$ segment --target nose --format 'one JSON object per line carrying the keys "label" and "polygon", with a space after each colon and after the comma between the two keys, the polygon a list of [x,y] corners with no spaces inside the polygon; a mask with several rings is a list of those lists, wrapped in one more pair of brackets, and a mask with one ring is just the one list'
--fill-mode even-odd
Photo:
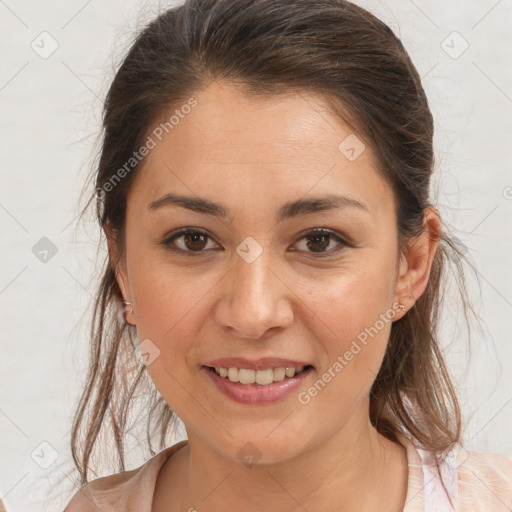
{"label": "nose", "polygon": [[231,336],[247,339],[259,339],[265,336],[267,331],[283,329],[291,325],[294,317],[292,304],[294,294],[290,289],[285,277],[270,256],[270,250],[265,249],[257,259],[251,262],[245,260],[236,253],[233,268],[223,280],[222,298],[216,310],[216,319],[221,328],[228,331]]}

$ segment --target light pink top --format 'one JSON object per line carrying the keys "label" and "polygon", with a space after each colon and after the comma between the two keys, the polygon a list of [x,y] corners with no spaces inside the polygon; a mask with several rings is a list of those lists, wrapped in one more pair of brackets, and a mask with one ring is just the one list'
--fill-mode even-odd
{"label": "light pink top", "polygon": [[[399,440],[406,447],[409,473],[406,502],[403,512],[446,512],[454,510],[460,512],[512,512],[512,457],[492,452],[466,451],[457,444],[442,458],[441,466],[445,482],[455,508],[451,507],[436,471],[433,454],[416,446],[406,436],[399,434]],[[96,479],[80,489],[67,506],[65,512],[151,512],[154,489],[159,471],[169,457],[189,441],[184,440],[164,450],[136,469]]]}

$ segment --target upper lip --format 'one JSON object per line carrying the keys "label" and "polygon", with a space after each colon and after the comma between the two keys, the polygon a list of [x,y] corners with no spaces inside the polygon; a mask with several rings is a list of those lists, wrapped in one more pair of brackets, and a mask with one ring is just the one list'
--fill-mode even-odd
{"label": "upper lip", "polygon": [[303,366],[313,366],[306,362],[275,357],[267,357],[256,360],[251,360],[239,357],[230,357],[226,358],[222,358],[209,361],[203,364],[204,366],[219,367],[230,368],[230,367],[246,369],[260,370],[272,368],[287,367],[293,367],[295,368]]}

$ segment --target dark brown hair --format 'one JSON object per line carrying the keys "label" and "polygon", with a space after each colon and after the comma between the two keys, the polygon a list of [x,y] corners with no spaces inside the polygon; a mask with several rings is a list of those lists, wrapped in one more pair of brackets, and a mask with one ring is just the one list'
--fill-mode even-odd
{"label": "dark brown hair", "polygon": [[[102,146],[95,176],[95,192],[87,206],[97,197],[97,219],[104,230],[108,223],[116,233],[120,256],[123,250],[127,194],[141,165],[135,165],[111,186],[107,187],[146,139],[154,119],[176,107],[217,79],[231,82],[254,98],[305,91],[321,95],[335,114],[345,121],[373,152],[380,171],[394,191],[397,207],[398,243],[401,250],[424,230],[423,213],[430,204],[430,181],[434,168],[433,145],[433,120],[419,75],[401,42],[387,25],[357,5],[344,0],[188,0],[182,5],[163,12],[139,33],[113,80],[104,105]],[[392,325],[387,351],[370,393],[370,419],[379,432],[397,442],[396,432],[405,433],[427,449],[440,452],[461,439],[461,412],[439,343],[439,322],[443,301],[443,288],[449,267],[453,264],[466,320],[473,309],[468,299],[463,264],[466,248],[443,228],[426,290],[409,311]],[[127,414],[136,398],[136,390],[146,400],[147,422],[147,446],[153,456],[152,436],[159,431],[161,451],[170,429],[176,427],[176,416],[149,380],[145,366],[133,357],[133,327],[126,326],[119,314],[122,298],[111,262],[106,258],[92,321],[89,372],[72,428],[72,454],[83,484],[87,483],[93,449],[104,426],[111,426],[119,457],[119,471],[124,470],[124,444],[127,431]]]}

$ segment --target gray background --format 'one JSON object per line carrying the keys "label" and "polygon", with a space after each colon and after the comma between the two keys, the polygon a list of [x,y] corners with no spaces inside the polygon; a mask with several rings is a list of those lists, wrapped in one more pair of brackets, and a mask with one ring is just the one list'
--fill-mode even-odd
{"label": "gray background", "polygon": [[[0,107],[2,113],[0,215],[3,249],[0,253],[0,296],[2,355],[0,362],[0,493],[10,511],[60,511],[76,491],[73,480],[69,441],[72,416],[85,374],[88,324],[96,278],[95,269],[105,254],[104,247],[96,260],[97,230],[92,219],[77,227],[76,217],[83,202],[79,193],[92,164],[100,122],[101,100],[135,29],[169,3],[108,0],[33,3],[26,0],[0,0],[0,36],[1,42]],[[466,421],[466,441],[469,448],[512,454],[512,381],[512,344],[510,338],[512,310],[512,274],[510,270],[512,242],[512,175],[511,171],[512,85],[511,42],[512,0],[453,1],[387,0],[383,2],[359,2],[389,24],[402,39],[423,79],[435,120],[437,204],[445,220],[469,246],[482,291],[471,279],[472,294],[486,328],[474,332],[469,364],[458,310],[447,309],[445,349],[457,382]],[[47,237],[58,252],[37,256]],[[144,462],[135,449],[129,462],[133,468]]]}

